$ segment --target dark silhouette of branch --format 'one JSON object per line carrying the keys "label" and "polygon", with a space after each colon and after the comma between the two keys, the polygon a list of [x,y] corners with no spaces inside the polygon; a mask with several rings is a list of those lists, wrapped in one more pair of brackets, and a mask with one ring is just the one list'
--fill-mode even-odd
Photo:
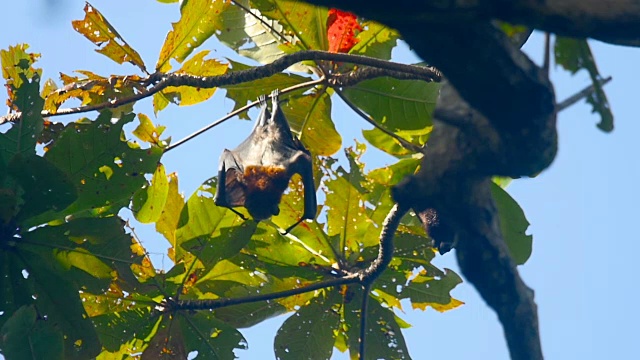
{"label": "dark silhouette of branch", "polygon": [[[245,70],[232,72],[216,76],[203,77],[177,73],[161,74],[153,74],[147,79],[143,79],[142,83],[155,84],[144,92],[99,104],[72,108],[60,109],[55,112],[43,111],[41,116],[50,117],[81,113],[117,107],[135,102],[153,95],[169,86],[189,86],[199,88],[211,88],[248,82],[268,77],[285,70],[289,67],[299,62],[313,60],[317,61],[322,60],[356,64],[378,68],[383,71],[373,72],[370,76],[378,77],[387,72],[386,76],[393,76],[399,73],[404,73],[412,75],[416,78],[428,81],[440,81],[442,75],[438,70],[432,67],[427,67],[402,64],[364,56],[313,50],[309,50],[285,55],[269,64]],[[20,113],[14,113],[0,118],[0,124],[10,121],[15,121],[21,117]],[[334,81],[334,86],[342,86],[339,82]],[[361,81],[367,79],[365,76],[360,76]]]}
{"label": "dark silhouette of branch", "polygon": [[397,0],[390,6],[384,2],[374,2],[363,0],[342,1],[338,0],[308,0],[307,2],[327,7],[334,7],[353,12],[364,17],[377,20],[400,29],[407,26],[422,24],[433,24],[447,26],[453,24],[461,25],[476,22],[486,22],[495,19],[565,36],[587,38],[591,38],[619,45],[640,46],[640,2],[633,0],[610,0],[605,3],[598,1],[570,0],[543,1],[535,0],[485,0],[467,1],[445,0]]}

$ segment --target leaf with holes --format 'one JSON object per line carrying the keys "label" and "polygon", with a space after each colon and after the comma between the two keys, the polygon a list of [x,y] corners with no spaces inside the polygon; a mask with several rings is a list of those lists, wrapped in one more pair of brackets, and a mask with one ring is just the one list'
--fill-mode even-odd
{"label": "leaf with holes", "polygon": [[168,181],[164,166],[160,163],[159,163],[153,176],[151,183],[142,188],[137,191],[132,200],[132,211],[136,219],[142,223],[151,223],[157,221],[162,214],[167,199],[169,188]]}
{"label": "leaf with holes", "polygon": [[145,182],[144,174],[154,172],[163,150],[154,146],[143,150],[133,144],[121,139],[123,126],[134,119],[134,114],[128,114],[113,123],[110,111],[103,111],[95,121],[89,121],[85,118],[73,123],[68,124],[50,150],[45,154],[45,158],[57,166],[71,178],[77,189],[78,199],[61,213],[65,215],[75,214],[85,211],[98,211],[104,207],[114,212],[127,205],[131,197]]}
{"label": "leaf with holes", "polygon": [[608,100],[602,86],[602,78],[599,72],[588,43],[586,39],[578,39],[562,37],[556,37],[554,49],[556,63],[560,65],[567,70],[574,74],[583,68],[588,72],[595,90],[587,97],[586,101],[592,105],[592,112],[597,112],[601,118],[598,128],[606,132],[612,131],[614,127],[613,117]]}
{"label": "leaf with holes", "polygon": [[189,353],[196,351],[199,358],[208,359],[235,359],[234,350],[238,349],[242,350],[247,348],[246,340],[237,330],[217,319],[209,312],[200,312],[194,313],[180,312],[170,316],[163,316],[161,323],[153,336],[149,341],[149,345],[142,354],[141,359],[186,359]]}
{"label": "leaf with holes", "polygon": [[146,68],[139,53],[132,48],[106,19],[101,13],[87,2],[84,9],[85,13],[85,19],[72,21],[73,28],[93,43],[100,47],[96,52],[100,53],[120,64],[128,62],[136,66],[146,73]]}
{"label": "leaf with holes", "polygon": [[333,307],[337,297],[332,295],[332,299],[326,299],[321,295],[314,299],[307,305],[302,307],[294,314],[289,317],[281,326],[276,335],[274,345],[275,354],[276,358],[285,360],[290,359],[312,358],[317,359],[329,359],[332,353],[336,335],[334,331],[340,325],[340,314]]}
{"label": "leaf with holes", "polygon": [[[15,180],[15,193],[20,195],[21,204],[15,220],[19,225],[24,221],[29,222],[29,218],[48,212],[53,214],[64,209],[78,198],[75,186],[64,172],[45,159],[36,155],[30,154],[25,156],[19,155],[15,156],[8,167],[8,175]],[[39,218],[41,223],[54,219],[55,216]]]}
{"label": "leaf with holes", "polygon": [[40,113],[45,103],[39,93],[39,82],[41,74],[41,69],[32,68],[33,63],[39,55],[26,52],[28,45],[20,45],[4,50],[0,50],[0,54],[3,75],[7,81],[6,87],[9,92],[10,105],[14,110],[22,112],[21,120],[15,123],[5,132],[0,134],[0,156],[5,164],[9,164],[12,158],[18,154],[26,155],[34,154],[38,138],[43,129],[43,119]]}

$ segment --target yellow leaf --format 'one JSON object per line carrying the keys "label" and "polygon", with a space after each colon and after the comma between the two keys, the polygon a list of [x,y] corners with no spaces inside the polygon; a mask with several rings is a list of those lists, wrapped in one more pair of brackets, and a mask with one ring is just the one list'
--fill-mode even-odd
{"label": "yellow leaf", "polygon": [[163,147],[163,144],[159,138],[162,133],[166,127],[162,126],[155,127],[149,117],[143,113],[139,113],[138,116],[140,123],[132,133],[141,140],[159,146]]}
{"label": "yellow leaf", "polygon": [[[230,65],[221,63],[213,59],[203,59],[210,52],[206,50],[197,54],[187,61],[176,73],[181,74],[185,74],[197,76],[215,76],[225,74]],[[170,86],[162,91],[162,94],[172,102],[176,103],[182,106],[192,105],[209,99],[214,93],[216,88],[205,89],[188,86],[182,86],[178,87]]]}
{"label": "yellow leaf", "polygon": [[97,9],[87,2],[84,8],[85,16],[84,20],[76,20],[71,23],[76,31],[83,35],[89,40],[101,48],[95,50],[120,64],[128,62],[140,68],[143,72],[147,73],[146,68],[139,54],[130,46],[126,42]]}
{"label": "yellow leaf", "polygon": [[422,303],[412,302],[412,308],[415,309],[426,310],[426,308],[430,306],[435,310],[442,313],[443,312],[454,309],[464,304],[462,301],[452,298],[448,304],[428,303]]}

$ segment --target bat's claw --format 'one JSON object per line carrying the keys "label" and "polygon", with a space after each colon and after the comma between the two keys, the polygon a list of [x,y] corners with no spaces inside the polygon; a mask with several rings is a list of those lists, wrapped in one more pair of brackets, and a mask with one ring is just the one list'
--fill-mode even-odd
{"label": "bat's claw", "polygon": [[283,236],[288,234],[294,228],[301,223],[304,219],[301,218],[301,219],[297,221],[297,222],[290,226],[282,232],[281,233]]}
{"label": "bat's claw", "polygon": [[246,221],[247,219],[243,214],[232,208],[227,208],[233,212],[243,220]]}

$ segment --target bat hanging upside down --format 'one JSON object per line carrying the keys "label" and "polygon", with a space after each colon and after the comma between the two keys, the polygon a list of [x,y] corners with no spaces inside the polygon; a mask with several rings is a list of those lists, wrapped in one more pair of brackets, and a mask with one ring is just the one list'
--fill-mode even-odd
{"label": "bat hanging upside down", "polygon": [[226,207],[240,215],[233,207],[244,206],[252,217],[257,221],[263,220],[279,214],[279,204],[292,176],[296,173],[301,175],[304,188],[304,213],[298,221],[284,231],[287,233],[305,219],[314,219],[317,211],[317,203],[312,168],[312,161],[310,153],[292,133],[278,102],[279,90],[274,90],[271,95],[273,104],[271,113],[269,112],[265,95],[260,97],[261,112],[251,134],[236,148],[230,151],[225,149],[220,158],[217,190],[214,201],[216,205]]}

